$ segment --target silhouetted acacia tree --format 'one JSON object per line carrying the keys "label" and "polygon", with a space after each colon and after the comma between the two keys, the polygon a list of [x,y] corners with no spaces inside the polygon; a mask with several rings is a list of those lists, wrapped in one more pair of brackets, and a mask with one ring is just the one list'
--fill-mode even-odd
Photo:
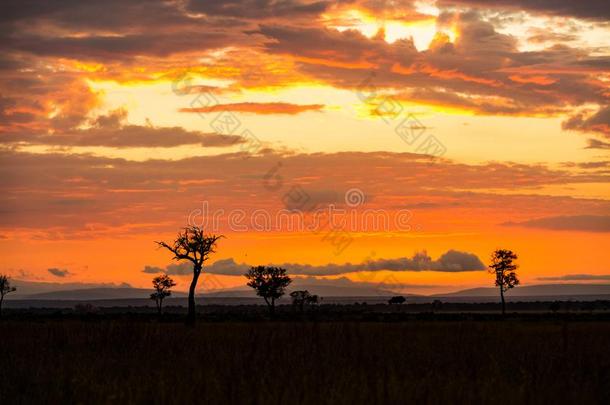
{"label": "silhouetted acacia tree", "polygon": [[519,267],[513,262],[518,258],[516,254],[510,250],[498,249],[492,253],[491,262],[489,266],[489,272],[496,275],[495,284],[500,289],[500,293],[502,306],[502,314],[505,315],[505,302],[504,293],[519,284],[520,282],[515,271]]}
{"label": "silhouetted acacia tree", "polygon": [[271,315],[273,315],[275,311],[275,300],[284,295],[285,289],[292,281],[290,277],[286,274],[286,269],[275,267],[257,266],[252,268],[244,276],[250,281],[246,284],[255,290],[257,295],[263,297],[268,306]]}
{"label": "silhouetted acacia tree", "polygon": [[0,275],[0,317],[2,313],[2,306],[4,298],[8,293],[16,291],[16,287],[11,286],[10,281],[6,275]]}
{"label": "silhouetted acacia tree", "polygon": [[155,301],[158,313],[160,316],[162,313],[162,308],[163,300],[167,297],[171,296],[171,288],[177,284],[168,275],[164,274],[156,277],[152,281],[153,287],[155,291],[150,296],[151,299]]}
{"label": "silhouetted acacia tree", "polygon": [[388,304],[402,304],[407,300],[402,296],[395,296],[393,297],[392,297],[388,300]]}
{"label": "silhouetted acacia tree", "polygon": [[296,290],[290,293],[290,295],[292,298],[292,302],[294,306],[299,308],[300,312],[303,313],[305,305],[313,305],[318,303],[318,296],[310,294],[308,290]]}
{"label": "silhouetted acacia tree", "polygon": [[185,260],[190,260],[193,264],[193,277],[189,288],[187,324],[193,324],[196,318],[195,297],[196,286],[204,264],[209,258],[210,254],[215,252],[216,243],[223,235],[211,235],[205,234],[203,228],[192,226],[184,228],[178,235],[174,241],[170,244],[163,242],[155,242],[160,246],[172,252],[174,256],[173,259],[178,261]]}

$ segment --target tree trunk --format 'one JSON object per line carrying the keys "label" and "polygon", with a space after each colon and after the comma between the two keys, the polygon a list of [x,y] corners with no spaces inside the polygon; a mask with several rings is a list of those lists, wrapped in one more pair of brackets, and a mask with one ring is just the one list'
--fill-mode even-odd
{"label": "tree trunk", "polygon": [[502,316],[505,316],[505,303],[504,292],[502,287],[500,287],[501,302],[502,306]]}
{"label": "tree trunk", "polygon": [[3,294],[0,298],[0,319],[2,316],[2,306],[4,298],[4,296]]}
{"label": "tree trunk", "polygon": [[275,299],[273,298],[271,298],[270,313],[272,318],[274,316],[275,312]]}
{"label": "tree trunk", "polygon": [[188,312],[186,322],[189,325],[193,325],[196,319],[195,296],[195,291],[200,273],[201,273],[201,268],[194,267],[193,278],[189,288],[188,305]]}
{"label": "tree trunk", "polygon": [[162,299],[158,299],[157,302],[157,308],[159,317],[161,316],[162,312]]}

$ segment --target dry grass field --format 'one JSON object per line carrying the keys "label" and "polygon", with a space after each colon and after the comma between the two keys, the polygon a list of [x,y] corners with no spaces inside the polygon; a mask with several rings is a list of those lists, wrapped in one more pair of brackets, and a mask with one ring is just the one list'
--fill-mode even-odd
{"label": "dry grass field", "polygon": [[317,322],[199,322],[193,329],[176,322],[159,322],[149,319],[42,319],[38,320],[5,319],[0,324],[0,402],[7,404],[56,403],[324,403],[343,404],[366,403],[610,403],[610,321],[483,321]]}

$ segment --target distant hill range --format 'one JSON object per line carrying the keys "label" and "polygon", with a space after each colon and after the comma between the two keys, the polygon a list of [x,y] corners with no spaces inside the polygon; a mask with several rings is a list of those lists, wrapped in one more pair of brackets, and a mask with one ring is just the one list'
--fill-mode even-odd
{"label": "distant hill range", "polygon": [[[17,292],[7,295],[7,299],[48,300],[92,300],[149,298],[153,289],[143,289],[124,286],[65,289],[32,293],[27,287],[21,290],[19,281],[13,281],[14,285],[18,286]],[[295,283],[294,289],[288,289],[288,293],[296,289],[309,291],[320,296],[349,297],[357,296],[362,297],[370,296],[374,297],[396,295],[392,291],[367,287],[356,286],[352,287],[327,285],[300,285]],[[217,290],[197,295],[208,297],[229,297],[252,298],[257,297],[253,289],[236,288],[234,289]],[[186,292],[173,291],[171,296],[178,298],[187,296]]]}
{"label": "distant hill range", "polygon": [[[94,284],[72,283],[68,284],[35,282],[13,280],[12,284],[18,287],[17,292],[7,295],[7,300],[48,301],[69,301],[149,299],[152,289],[134,288],[126,284]],[[312,282],[311,277],[294,281],[291,290],[306,290],[325,298],[338,298],[341,302],[348,298],[371,298],[370,302],[382,302],[388,297],[394,295],[405,295],[412,302],[423,302],[439,299],[443,301],[470,302],[483,302],[496,301],[499,294],[497,288],[476,288],[441,294],[427,296],[410,294],[402,294],[388,290],[378,288],[374,285],[341,281],[335,285],[326,280],[322,282]],[[506,296],[509,301],[562,300],[577,300],[610,299],[610,284],[540,284],[542,285],[519,286],[509,291]],[[251,299],[256,298],[254,291],[248,288],[239,288],[211,291],[198,295],[212,299],[236,298]],[[177,299],[186,298],[186,292],[174,291],[172,296]]]}
{"label": "distant hill range", "polygon": [[[513,288],[506,293],[506,297],[534,297],[557,296],[575,296],[598,295],[610,295],[610,284],[539,284],[541,285],[520,286]],[[445,297],[497,297],[499,294],[498,288],[472,288],[450,293],[434,295]]]}
{"label": "distant hill range", "polygon": [[97,289],[110,291],[115,290],[121,294],[126,293],[130,290],[138,290],[126,283],[119,284],[109,283],[91,283],[69,282],[62,283],[50,282],[24,281],[25,280],[12,279],[10,284],[17,287],[17,291],[6,296],[6,299],[16,299],[35,298],[37,295],[44,299],[44,294],[53,294],[57,293],[54,298],[61,296],[65,293],[69,294],[74,291],[84,291],[91,290],[91,292]]}
{"label": "distant hill range", "polygon": [[[98,288],[90,288],[70,290],[64,290],[47,292],[29,295],[23,298],[31,300],[75,300],[79,301],[90,300],[121,299],[144,298],[149,298],[152,291],[149,289],[142,289],[127,287],[102,287]],[[178,292],[172,292],[172,296],[177,297],[186,297],[186,293]]]}

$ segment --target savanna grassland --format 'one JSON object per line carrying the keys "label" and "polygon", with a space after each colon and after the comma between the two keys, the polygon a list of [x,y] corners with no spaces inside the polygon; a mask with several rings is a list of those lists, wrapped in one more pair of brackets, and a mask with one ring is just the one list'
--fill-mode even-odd
{"label": "savanna grassland", "polygon": [[477,321],[417,320],[391,322],[313,321],[201,322],[190,328],[174,320],[160,322],[149,318],[127,317],[92,319],[4,319],[0,324],[0,402],[5,404],[58,403],[324,403],[344,404],[365,403],[610,403],[610,321],[529,320],[519,319]]}

